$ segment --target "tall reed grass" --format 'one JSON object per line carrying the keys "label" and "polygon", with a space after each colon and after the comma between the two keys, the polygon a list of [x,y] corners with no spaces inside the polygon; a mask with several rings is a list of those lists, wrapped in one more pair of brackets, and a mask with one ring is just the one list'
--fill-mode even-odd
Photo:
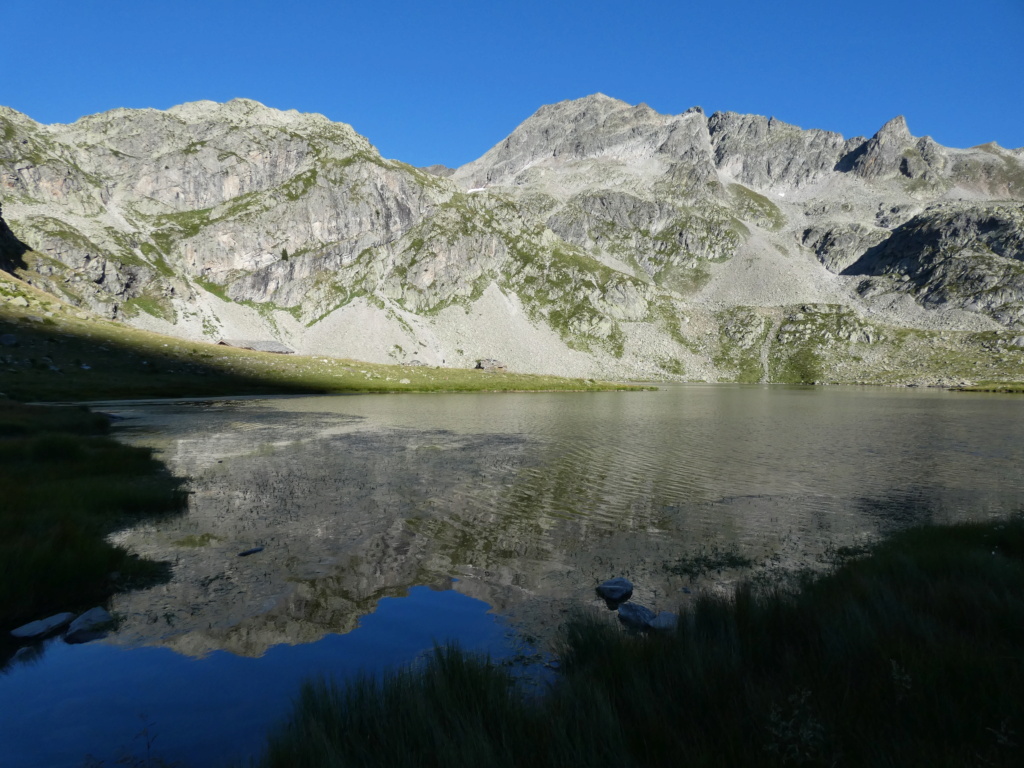
{"label": "tall reed grass", "polygon": [[397,672],[383,679],[338,683],[315,681],[306,685],[290,719],[269,740],[262,766],[609,766],[1018,766],[1024,764],[1024,516],[1001,522],[915,529],[900,534],[822,576],[805,576],[796,589],[743,583],[732,598],[700,597],[673,634],[632,635],[595,618],[576,618],[566,626],[562,675],[540,699],[525,694],[502,667],[451,648],[438,648],[420,667]]}

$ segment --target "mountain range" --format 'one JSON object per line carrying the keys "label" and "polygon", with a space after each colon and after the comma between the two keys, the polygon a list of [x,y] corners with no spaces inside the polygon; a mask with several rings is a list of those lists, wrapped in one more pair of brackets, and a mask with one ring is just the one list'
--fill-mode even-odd
{"label": "mountain range", "polygon": [[958,150],[912,134],[899,116],[868,138],[804,129],[768,117],[692,109],[670,116],[599,94],[543,107],[483,156],[461,168],[417,167],[382,157],[365,137],[320,115],[274,110],[248,100],[188,103],[166,111],[117,109],[63,125],[43,125],[0,106],[0,269],[91,313],[187,339],[273,339],[302,353],[385,362],[470,367],[480,358],[496,358],[513,370],[574,376],[756,382],[943,384],[1024,378],[1024,150],[989,144]]}

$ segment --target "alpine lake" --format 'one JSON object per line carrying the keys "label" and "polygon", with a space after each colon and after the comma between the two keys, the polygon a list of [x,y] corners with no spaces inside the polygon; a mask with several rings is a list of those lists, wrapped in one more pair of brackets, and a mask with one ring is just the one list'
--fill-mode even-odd
{"label": "alpine lake", "polygon": [[102,403],[95,407],[118,417],[115,435],[128,443],[153,447],[172,472],[188,479],[188,512],[123,529],[112,537],[144,557],[173,563],[171,581],[146,590],[117,595],[110,606],[120,625],[104,639],[76,646],[52,639],[0,671],[0,765],[14,768],[175,763],[192,768],[242,763],[259,754],[266,733],[286,716],[304,679],[379,673],[413,662],[433,645],[454,642],[514,666],[535,683],[556,674],[559,627],[575,610],[602,612],[615,621],[594,590],[605,579],[623,575],[635,584],[633,600],[657,611],[678,611],[703,590],[724,591],[742,577],[779,578],[803,568],[823,568],[836,548],[864,544],[911,525],[1003,517],[1024,507],[1024,397],[918,389],[668,384],[657,391],[547,394],[410,394]]}

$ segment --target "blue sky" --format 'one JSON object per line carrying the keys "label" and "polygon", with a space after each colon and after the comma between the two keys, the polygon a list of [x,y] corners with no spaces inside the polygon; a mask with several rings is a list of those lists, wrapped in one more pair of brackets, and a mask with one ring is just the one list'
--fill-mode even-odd
{"label": "blue sky", "polygon": [[166,108],[185,101],[247,97],[277,108],[320,113],[351,124],[387,155],[417,165],[440,163],[456,166],[479,156],[542,105],[598,92],[674,114],[693,107],[770,115],[805,128],[831,129],[848,136],[873,134],[888,118],[904,113],[914,135],[929,135],[947,146],[965,147],[994,140],[1006,147],[1024,146],[1024,0],[898,0],[833,3],[826,0],[629,0],[411,1],[266,0],[4,0],[0,16],[4,31],[0,102],[44,123],[65,122],[119,106]]}

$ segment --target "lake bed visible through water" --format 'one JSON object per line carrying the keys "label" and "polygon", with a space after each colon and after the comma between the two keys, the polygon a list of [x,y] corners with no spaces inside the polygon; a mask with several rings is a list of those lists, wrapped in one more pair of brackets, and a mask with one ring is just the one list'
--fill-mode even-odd
{"label": "lake bed visible through water", "polygon": [[999,517],[1024,508],[1024,397],[853,387],[677,385],[654,392],[380,395],[103,404],[98,408],[117,415],[121,440],[153,447],[174,473],[187,478],[191,501],[185,514],[134,526],[112,537],[144,556],[174,563],[170,582],[111,601],[122,624],[106,640],[75,647],[51,640],[34,659],[11,665],[0,678],[0,766],[109,764],[124,754],[151,755],[197,768],[256,755],[267,729],[281,720],[304,678],[374,672],[410,662],[436,642],[457,641],[464,647],[543,668],[560,624],[575,610],[602,610],[593,587],[606,578],[625,575],[637,585],[634,600],[657,610],[675,610],[704,590],[725,590],[743,571],[713,569],[695,579],[680,573],[679,563],[744,558],[771,569],[814,567],[834,547],[863,543],[912,524]]}

